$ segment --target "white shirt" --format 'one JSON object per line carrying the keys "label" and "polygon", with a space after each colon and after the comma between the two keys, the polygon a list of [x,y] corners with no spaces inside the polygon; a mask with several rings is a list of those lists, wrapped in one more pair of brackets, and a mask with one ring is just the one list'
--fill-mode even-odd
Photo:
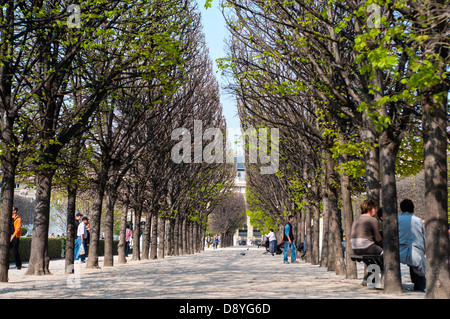
{"label": "white shirt", "polygon": [[276,240],[276,237],[274,233],[275,232],[271,232],[267,235],[266,235],[269,239],[269,241],[273,241]]}
{"label": "white shirt", "polygon": [[83,238],[86,238],[87,236],[86,225],[82,220],[79,225],[77,231],[77,236],[79,237],[83,236]]}

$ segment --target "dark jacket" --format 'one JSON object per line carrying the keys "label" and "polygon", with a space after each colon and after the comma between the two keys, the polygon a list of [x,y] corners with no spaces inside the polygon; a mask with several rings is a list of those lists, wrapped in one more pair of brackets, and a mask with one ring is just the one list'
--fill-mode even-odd
{"label": "dark jacket", "polygon": [[293,231],[293,227],[291,223],[289,221],[285,226],[284,230],[283,231],[283,241],[289,241],[285,233],[285,229],[288,224],[290,226],[289,231],[289,237],[292,242],[294,240]]}

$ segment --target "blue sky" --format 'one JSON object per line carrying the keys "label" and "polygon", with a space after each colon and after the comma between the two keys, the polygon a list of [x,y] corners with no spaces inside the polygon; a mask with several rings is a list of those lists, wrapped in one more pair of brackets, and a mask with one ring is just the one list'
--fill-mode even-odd
{"label": "blue sky", "polygon": [[[221,88],[220,93],[223,110],[223,114],[226,119],[228,128],[231,128],[234,133],[240,130],[240,121],[237,112],[236,104],[233,97],[225,93],[223,87],[226,83],[224,78],[221,76],[221,72],[217,67],[216,59],[225,57],[225,40],[228,36],[223,16],[219,4],[219,0],[214,0],[211,7],[207,9],[204,8],[205,0],[197,0],[198,6],[201,12],[202,17],[203,31],[205,35],[207,45],[209,49],[209,53],[214,65],[214,71]],[[232,147],[236,150],[241,150],[236,146],[234,142]]]}

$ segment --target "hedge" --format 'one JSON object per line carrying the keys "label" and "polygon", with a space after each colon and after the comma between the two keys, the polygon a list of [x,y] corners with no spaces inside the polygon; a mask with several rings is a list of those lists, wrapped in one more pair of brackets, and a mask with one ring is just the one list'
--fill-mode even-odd
{"label": "hedge", "polygon": [[[51,259],[58,259],[65,258],[65,246],[66,238],[48,238],[48,254]],[[26,262],[29,261],[31,246],[31,237],[21,237],[19,245],[19,252],[22,262]],[[104,240],[99,240],[99,256],[104,256]],[[117,249],[119,241],[114,239],[113,244],[113,249],[114,255],[118,255]],[[15,261],[13,250],[11,248],[10,253],[10,261],[11,263]]]}

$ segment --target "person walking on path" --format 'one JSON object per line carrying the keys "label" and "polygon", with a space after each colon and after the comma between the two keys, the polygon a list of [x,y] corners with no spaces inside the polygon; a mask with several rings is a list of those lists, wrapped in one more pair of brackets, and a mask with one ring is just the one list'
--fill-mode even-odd
{"label": "person walking on path", "polygon": [[74,254],[75,258],[79,255],[79,251],[80,247],[78,239],[78,228],[81,222],[81,220],[83,216],[84,215],[80,213],[76,213],[75,218],[75,229],[77,233],[77,234],[75,237],[75,241]]}
{"label": "person walking on path", "polygon": [[127,224],[126,228],[125,239],[126,244],[125,251],[125,257],[129,257],[128,256],[130,245],[131,240],[132,236],[132,230],[130,229],[130,225]]}
{"label": "person walking on path", "polygon": [[283,242],[284,240],[284,254],[283,263],[288,264],[288,251],[290,248],[291,252],[291,263],[299,263],[296,259],[296,249],[294,241],[293,230],[293,226],[292,224],[294,220],[294,216],[293,215],[289,215],[289,220],[285,226],[284,229]]}
{"label": "person walking on path", "polygon": [[218,247],[219,241],[219,237],[217,233],[214,238],[214,249],[217,249]]}
{"label": "person walking on path", "polygon": [[86,255],[85,253],[86,249],[85,244],[85,240],[87,236],[86,225],[88,221],[87,217],[82,217],[82,220],[79,225],[77,231],[77,244],[79,248],[78,249],[75,256],[75,260],[81,260],[79,261],[84,264]]}
{"label": "person walking on path", "polygon": [[353,250],[356,255],[381,255],[383,252],[382,238],[378,226],[378,220],[374,217],[377,213],[377,204],[372,200],[363,200],[360,206],[361,215],[357,217],[353,223],[351,233],[351,245]]}
{"label": "person walking on path", "polygon": [[414,205],[412,201],[408,199],[404,199],[400,204],[401,213],[398,217],[399,241],[399,246],[400,262],[409,266],[410,270],[411,281],[414,283],[414,290],[420,291],[424,292],[426,287],[426,277],[425,240],[425,229],[421,218],[414,215]]}
{"label": "person walking on path", "polygon": [[19,271],[22,267],[22,264],[20,255],[19,251],[19,247],[21,232],[22,223],[21,219],[17,213],[17,207],[13,206],[12,211],[12,222],[13,228],[12,233],[10,239],[10,246],[13,250],[15,261],[16,266]]}

